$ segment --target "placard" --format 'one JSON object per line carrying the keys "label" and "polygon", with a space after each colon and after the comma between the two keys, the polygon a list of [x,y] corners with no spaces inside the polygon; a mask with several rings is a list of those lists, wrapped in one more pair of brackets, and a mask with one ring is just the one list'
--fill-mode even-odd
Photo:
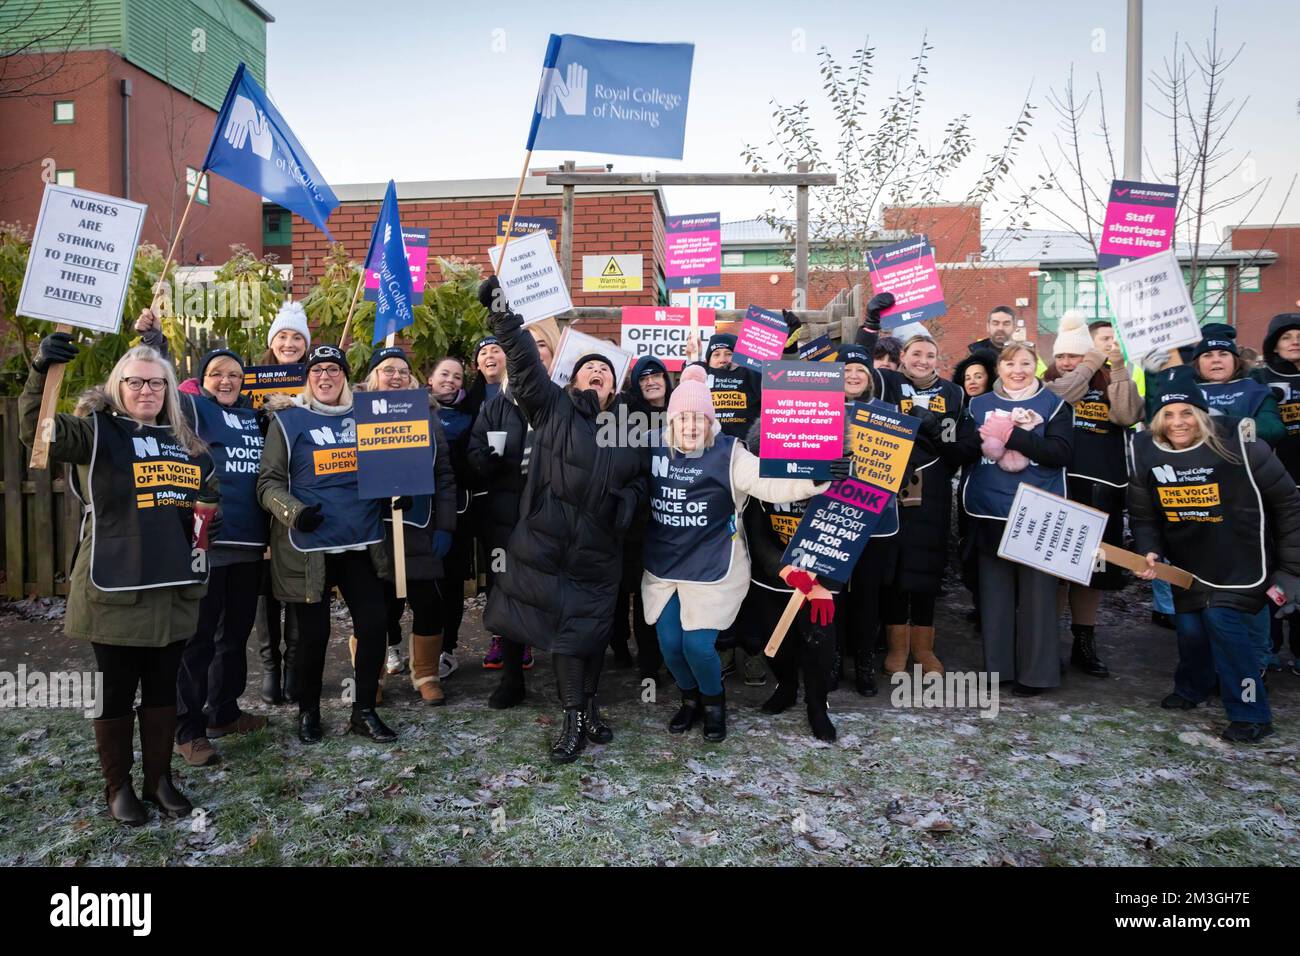
{"label": "placard", "polygon": [[922,235],[902,242],[867,251],[871,283],[874,293],[891,292],[895,297],[895,305],[880,313],[882,329],[888,331],[908,323],[924,321],[946,315],[946,307],[932,248],[926,236]]}
{"label": "placard", "polygon": [[50,183],[45,188],[15,312],[23,316],[111,334],[119,330],[132,272],[146,205],[111,196]]}
{"label": "placard", "polygon": [[621,390],[626,375],[634,361],[632,354],[606,341],[566,326],[561,336],[552,365],[551,380],[561,387],[567,386],[571,379],[574,363],[583,356],[593,353],[602,354],[609,359],[616,375],[615,391]]}
{"label": "placard", "polygon": [[843,363],[812,363],[796,361],[767,362],[762,371],[761,407],[760,475],[766,477],[807,478],[825,480],[830,478],[830,462],[844,456],[844,426]]}
{"label": "placard", "polygon": [[298,395],[306,385],[305,364],[282,364],[264,366],[245,366],[242,391],[249,396],[254,408],[261,408],[269,395],[275,394]]}
{"label": "placard", "polygon": [[643,287],[643,257],[639,255],[600,254],[598,255],[583,255],[582,260],[582,291],[590,293],[616,293],[641,291]]}
{"label": "placard", "polygon": [[358,498],[365,499],[431,495],[436,490],[428,392],[422,389],[359,392],[355,394],[354,408],[356,435]]}
{"label": "placard", "polygon": [[1175,252],[1168,251],[1116,266],[1101,273],[1115,326],[1128,354],[1135,362],[1157,351],[1165,351],[1201,341],[1201,330]]}
{"label": "placard", "polygon": [[[697,303],[700,308],[707,308],[715,310],[725,309],[730,310],[735,309],[735,292],[713,291],[697,291]],[[675,307],[680,306],[689,306],[689,292],[670,292],[670,305]]]}
{"label": "placard", "polygon": [[1126,262],[1152,255],[1172,248],[1179,186],[1115,180],[1112,184],[1098,247],[1098,268],[1104,270]]}
{"label": "placard", "polygon": [[997,554],[1001,557],[1085,586],[1090,583],[1096,557],[1109,517],[1106,513],[1077,503],[1022,482],[1012,502]]}
{"label": "placard", "polygon": [[572,305],[567,287],[560,273],[553,249],[545,232],[534,232],[518,240],[513,240],[505,248],[505,261],[497,264],[502,255],[498,247],[486,250],[493,268],[497,270],[503,293],[512,310],[523,318],[525,326],[570,310]]}
{"label": "placard", "polygon": [[839,349],[827,333],[800,346],[798,352],[799,359],[806,361],[834,361]]}
{"label": "placard", "polygon": [[[516,216],[511,231],[512,236],[511,244],[521,238],[535,232],[545,232],[549,238],[554,252],[558,238],[558,220],[553,217],[530,217]],[[497,218],[496,237],[495,241],[498,246],[504,243],[506,226],[509,221],[509,215],[499,214]]]}
{"label": "placard", "polygon": [[778,361],[782,358],[789,335],[789,329],[784,320],[779,314],[750,305],[747,310],[733,353],[733,363],[759,372],[766,362]]}
{"label": "placard", "polygon": [[[429,250],[428,229],[402,227],[402,236],[406,251],[411,274],[412,292],[412,304],[423,304]],[[367,270],[365,287],[363,297],[365,301],[377,301],[381,274],[379,270]]]}
{"label": "placard", "polygon": [[920,423],[919,419],[902,413],[877,400],[865,402],[852,402],[850,408],[850,438],[855,478],[898,494],[901,489]]}
{"label": "placard", "polygon": [[889,492],[852,479],[832,483],[826,492],[812,499],[783,554],[782,563],[804,569],[820,578],[843,584],[848,582],[853,570],[871,534],[894,495]]}
{"label": "placard", "polygon": [[721,244],[720,213],[669,216],[666,221],[665,278],[668,289],[674,289],[718,285],[721,281]]}
{"label": "placard", "polygon": [[[636,359],[646,356],[652,356],[661,360],[669,371],[681,371],[686,361],[686,346],[690,336],[690,308],[640,306],[622,308],[620,346]],[[697,312],[701,341],[706,342],[714,333],[714,310],[701,308]]]}

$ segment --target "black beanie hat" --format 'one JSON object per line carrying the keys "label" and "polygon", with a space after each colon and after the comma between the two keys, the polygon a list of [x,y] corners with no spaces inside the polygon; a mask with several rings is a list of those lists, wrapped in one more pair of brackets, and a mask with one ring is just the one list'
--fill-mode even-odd
{"label": "black beanie hat", "polygon": [[871,357],[863,347],[854,343],[840,345],[837,351],[835,361],[847,364],[859,364],[871,369],[873,363]]}
{"label": "black beanie hat", "polygon": [[350,377],[350,369],[345,355],[337,346],[322,344],[314,347],[308,355],[305,370],[309,372],[312,367],[318,364],[331,363],[337,364],[342,368],[345,379]]}
{"label": "black beanie hat", "polygon": [[728,333],[716,333],[709,340],[706,351],[706,362],[716,350],[724,348],[734,352],[737,341],[736,335]]}
{"label": "black beanie hat", "polygon": [[1236,328],[1226,324],[1212,323],[1205,325],[1202,329],[1202,340],[1194,347],[1194,357],[1198,358],[1203,354],[1210,351],[1226,351],[1239,356],[1238,348],[1235,340],[1237,332]]}
{"label": "black beanie hat", "polygon": [[1162,409],[1168,405],[1178,403],[1189,404],[1204,411],[1209,411],[1205,396],[1196,380],[1192,367],[1187,365],[1178,365],[1160,372],[1157,377],[1158,407]]}
{"label": "black beanie hat", "polygon": [[614,380],[613,384],[617,385],[617,373],[610,359],[604,354],[597,352],[592,352],[579,357],[572,367],[571,378],[576,376],[578,372],[587,362],[594,361],[598,361],[604,364],[609,368]]}
{"label": "black beanie hat", "polygon": [[410,361],[402,348],[395,346],[391,346],[376,350],[372,354],[368,368],[368,373],[373,371],[383,362],[390,358],[397,358],[402,360],[410,369]]}
{"label": "black beanie hat", "polygon": [[200,384],[205,376],[208,365],[214,360],[221,357],[226,357],[232,359],[239,365],[242,373],[244,363],[240,356],[228,348],[219,348],[208,351],[201,359],[197,368],[197,377]]}
{"label": "black beanie hat", "polygon": [[474,348],[471,363],[476,369],[479,352],[487,345],[499,345],[499,339],[494,335],[488,335],[478,341]]}

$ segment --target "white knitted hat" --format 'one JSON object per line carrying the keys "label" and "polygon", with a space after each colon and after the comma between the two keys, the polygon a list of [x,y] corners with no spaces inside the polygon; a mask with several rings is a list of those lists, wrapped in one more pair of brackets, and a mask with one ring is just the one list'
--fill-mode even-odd
{"label": "white knitted hat", "polygon": [[1069,309],[1062,315],[1053,349],[1053,357],[1064,354],[1083,355],[1094,349],[1085,314],[1079,309]]}
{"label": "white knitted hat", "polygon": [[305,310],[301,302],[291,301],[282,305],[268,332],[267,343],[268,349],[274,337],[281,331],[286,330],[296,331],[304,337],[308,350],[311,345],[311,335],[308,325]]}

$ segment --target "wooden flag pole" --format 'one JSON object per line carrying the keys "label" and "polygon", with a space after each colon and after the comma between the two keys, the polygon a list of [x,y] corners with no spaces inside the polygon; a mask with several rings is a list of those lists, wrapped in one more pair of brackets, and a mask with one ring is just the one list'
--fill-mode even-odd
{"label": "wooden flag pole", "polygon": [[[367,268],[364,262],[349,308],[338,348],[345,353],[350,333],[351,323],[356,306],[362,290],[365,284]],[[366,258],[370,256],[368,250]]]}
{"label": "wooden flag pole", "polygon": [[[397,498],[393,498],[392,516],[394,549],[394,572],[395,594],[398,599],[403,599],[407,597],[407,583],[405,562],[403,512],[395,507]],[[385,347],[392,347],[395,343],[395,333],[386,336]]]}
{"label": "wooden flag pole", "polygon": [[[47,369],[41,403],[38,415],[38,423],[29,463],[29,469],[44,470],[48,468],[49,447],[54,438],[55,426],[54,418],[64,375],[67,367],[67,363],[57,363]],[[72,327],[65,324],[57,324],[54,331],[62,333],[72,333]]]}
{"label": "wooden flag pole", "polygon": [[[175,236],[172,242],[164,262],[159,282],[161,287],[165,289],[167,271],[175,255],[191,208],[193,204],[201,182],[206,170],[200,172],[199,178],[190,194]],[[164,293],[156,286],[150,308],[152,312],[156,308]]]}
{"label": "wooden flag pole", "polygon": [[771,658],[775,657],[805,598],[802,591],[795,588],[764,650],[765,655]]}
{"label": "wooden flag pole", "polygon": [[[1137,554],[1110,544],[1103,542],[1099,548],[1106,561],[1124,568],[1136,574],[1148,570],[1145,556]],[[1157,578],[1184,589],[1190,588],[1194,580],[1193,575],[1183,569],[1168,564],[1156,563],[1154,570]]]}
{"label": "wooden flag pole", "polygon": [[510,240],[520,198],[531,160],[532,149],[528,149],[526,153],[524,162],[506,227],[500,254],[494,267],[494,271],[499,275],[501,266],[504,261],[506,249]]}

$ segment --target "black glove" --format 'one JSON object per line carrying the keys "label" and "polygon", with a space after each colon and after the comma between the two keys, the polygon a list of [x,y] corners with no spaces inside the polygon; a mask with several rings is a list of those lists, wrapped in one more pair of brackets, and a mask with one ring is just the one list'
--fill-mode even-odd
{"label": "black glove", "polygon": [[1284,602],[1274,613],[1275,618],[1284,618],[1300,609],[1300,579],[1281,570],[1277,570],[1274,575],[1273,584],[1284,592]]}
{"label": "black glove", "polygon": [[833,480],[840,481],[851,477],[852,473],[852,458],[846,456],[834,460],[830,462],[830,473]]}
{"label": "black glove", "polygon": [[51,364],[59,364],[71,362],[77,356],[78,346],[72,340],[72,333],[55,332],[41,340],[37,356],[33,361],[33,367],[37,372],[45,373]]}
{"label": "black glove", "polygon": [[220,532],[223,526],[223,512],[219,509],[211,515],[208,524],[208,541],[211,543],[216,542],[220,535]]}
{"label": "black glove", "polygon": [[412,496],[399,496],[392,503],[392,509],[396,511],[401,511],[406,512],[412,510],[414,504]]}
{"label": "black glove", "polygon": [[305,508],[300,511],[294,523],[295,528],[306,533],[315,532],[323,523],[322,507],[319,503]]}
{"label": "black glove", "polygon": [[503,458],[504,452],[493,445],[489,443],[488,446],[489,454],[497,458]]}
{"label": "black glove", "polygon": [[789,334],[793,335],[802,327],[802,323],[795,313],[789,310],[782,310],[781,313],[783,319],[787,325],[789,330]]}
{"label": "black glove", "polygon": [[509,308],[502,291],[498,277],[494,275],[481,282],[478,291],[478,299],[481,305],[491,314],[498,314],[508,312]]}
{"label": "black glove", "polygon": [[910,414],[920,420],[919,430],[921,434],[933,441],[940,441],[942,434],[942,423],[940,419],[933,411],[914,406]]}
{"label": "black glove", "polygon": [[260,433],[264,439],[270,427],[271,419],[271,412],[264,406],[256,409],[256,422]]}
{"label": "black glove", "polygon": [[895,298],[892,293],[884,292],[875,295],[868,301],[866,310],[867,318],[865,325],[868,329],[878,330],[880,327],[881,313],[895,305]]}

